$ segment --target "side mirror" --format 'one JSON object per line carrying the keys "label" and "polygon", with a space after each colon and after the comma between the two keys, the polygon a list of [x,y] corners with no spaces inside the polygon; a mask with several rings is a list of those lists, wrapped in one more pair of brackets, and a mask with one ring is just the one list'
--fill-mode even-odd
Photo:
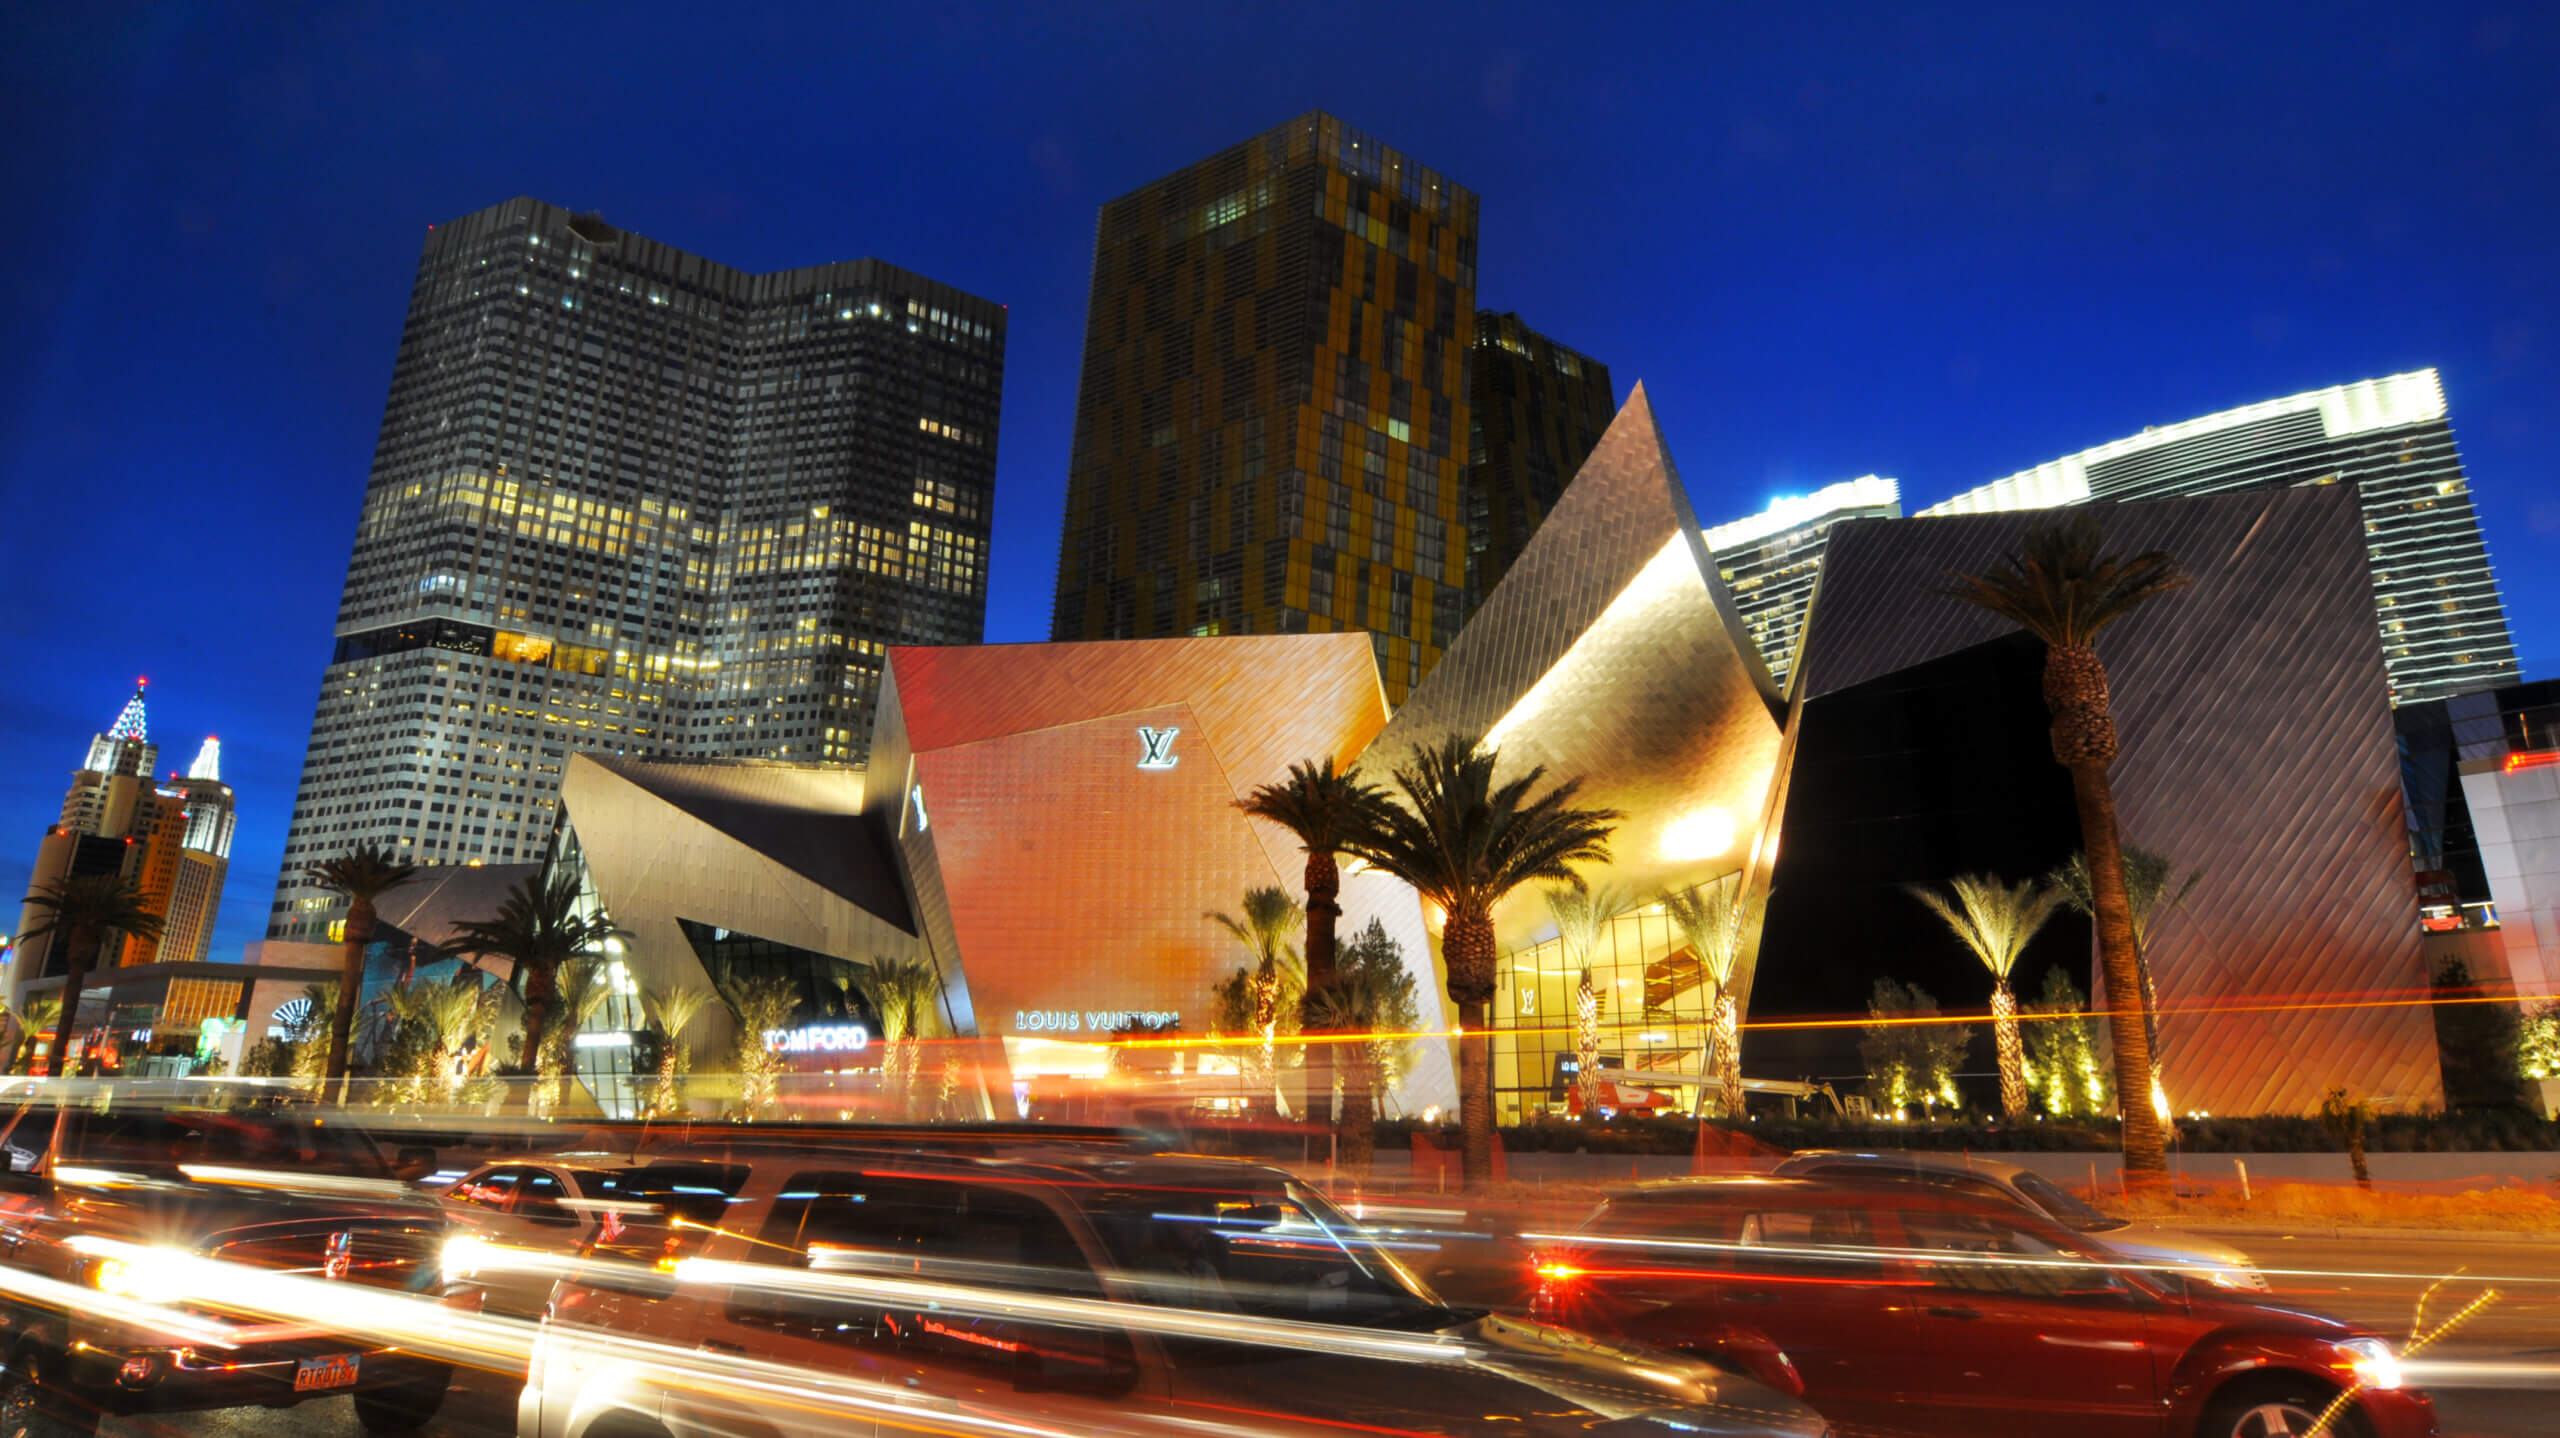
{"label": "side mirror", "polygon": [[36,1196],[46,1194],[50,1188],[49,1180],[35,1173],[8,1169],[0,1169],[0,1193]]}

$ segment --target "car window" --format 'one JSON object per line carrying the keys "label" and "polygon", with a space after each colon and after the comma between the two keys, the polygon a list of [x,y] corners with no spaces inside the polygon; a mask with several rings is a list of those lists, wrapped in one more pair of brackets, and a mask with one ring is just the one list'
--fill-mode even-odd
{"label": "car window", "polygon": [[548,1169],[529,1168],[523,1170],[516,1191],[513,1213],[537,1224],[559,1227],[574,1227],[579,1220],[562,1201],[569,1195],[560,1178]]}
{"label": "car window", "polygon": [[1821,1207],[1773,1207],[1742,1211],[1734,1231],[1734,1263],[1738,1273],[1803,1278],[1867,1278],[1883,1273],[1886,1267],[1870,1214],[1862,1208],[1825,1206]]}
{"label": "car window", "polygon": [[2081,1232],[2097,1232],[2124,1226],[2124,1220],[2111,1217],[2059,1186],[2032,1172],[2021,1172],[2012,1179],[2012,1185],[2033,1204],[2057,1222]]}
{"label": "car window", "polygon": [[581,1271],[581,1281],[653,1296],[673,1290],[663,1277],[676,1260],[698,1249],[723,1219],[751,1172],[747,1166],[677,1161],[646,1165],[624,1172],[615,1202],[604,1210],[582,1253],[603,1263]]}
{"label": "car window", "polygon": [[59,1150],[67,1161],[121,1169],[166,1169],[190,1166],[307,1171],[339,1176],[391,1178],[390,1170],[367,1136],[344,1123],[271,1114],[245,1114],[132,1106],[100,1111],[83,1106],[68,1113]]}
{"label": "car window", "polygon": [[1724,1266],[1734,1230],[1733,1213],[1723,1206],[1692,1201],[1672,1201],[1625,1196],[1607,1202],[1582,1223],[1580,1231],[1594,1236],[1620,1240],[1660,1240],[1661,1248],[1642,1248],[1646,1262],[1672,1262],[1684,1267]]}
{"label": "car window", "polygon": [[1456,1321],[1452,1313],[1384,1249],[1319,1195],[1280,1174],[1242,1176],[1234,1183],[1106,1187],[1083,1196],[1082,1209],[1109,1253],[1116,1273],[1138,1301],[1260,1317],[1364,1326],[1430,1328]]}
{"label": "car window", "polygon": [[9,1171],[21,1173],[32,1171],[40,1164],[50,1145],[60,1111],[49,1104],[31,1104],[22,1108],[11,1123],[5,1136],[0,1138],[0,1153],[4,1153]]}
{"label": "car window", "polygon": [[[805,1268],[816,1274],[910,1278],[977,1288],[1099,1299],[1104,1290],[1068,1225],[1056,1212],[1031,1193],[1009,1188],[863,1173],[813,1172],[791,1176],[749,1251],[751,1262]],[[830,1294],[814,1285],[783,1284],[733,1288],[728,1312],[733,1319],[825,1342],[896,1354],[944,1366],[994,1371],[1018,1381],[1029,1367],[1097,1379],[1135,1362],[1125,1333],[1069,1329],[970,1312],[966,1304],[890,1302],[871,1296]]]}
{"label": "car window", "polygon": [[520,1170],[512,1167],[488,1168],[466,1177],[448,1190],[448,1196],[455,1201],[479,1208],[501,1212],[508,1210],[520,1176]]}
{"label": "car window", "polygon": [[1922,1260],[1923,1274],[1934,1287],[1948,1290],[2027,1297],[2056,1297],[2068,1292],[2119,1291],[2122,1286],[2113,1273],[2087,1253],[1989,1216],[1965,1212],[1904,1210],[1899,1215],[1906,1242]]}

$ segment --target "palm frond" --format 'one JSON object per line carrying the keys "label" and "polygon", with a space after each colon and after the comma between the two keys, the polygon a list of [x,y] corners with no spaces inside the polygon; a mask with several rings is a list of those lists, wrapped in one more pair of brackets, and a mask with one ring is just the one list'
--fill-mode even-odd
{"label": "palm frond", "polygon": [[1360,831],[1375,808],[1384,801],[1384,792],[1348,771],[1337,771],[1331,755],[1291,765],[1285,780],[1260,786],[1234,805],[1240,811],[1288,830],[1307,852],[1335,853],[1353,835]]}
{"label": "palm frond", "polygon": [[1953,575],[1941,593],[2009,619],[2055,648],[2091,645],[2100,632],[2150,599],[2190,585],[2194,580],[2167,551],[2154,550],[2128,557],[2105,551],[2102,527],[2095,515],[2083,510],[2062,521],[2031,524],[2015,554],[2004,556],[1979,573]]}
{"label": "palm frond", "polygon": [[1738,872],[1690,889],[1666,891],[1658,898],[1677,936],[1707,972],[1720,991],[1731,982],[1739,954],[1740,916],[1737,910],[1742,880]]}
{"label": "palm frond", "polygon": [[1905,890],[1930,909],[1999,980],[2006,980],[2024,949],[2064,900],[2061,894],[2030,879],[2011,885],[1989,875],[1960,875],[1949,882],[1954,901],[1926,886],[1907,885]]}

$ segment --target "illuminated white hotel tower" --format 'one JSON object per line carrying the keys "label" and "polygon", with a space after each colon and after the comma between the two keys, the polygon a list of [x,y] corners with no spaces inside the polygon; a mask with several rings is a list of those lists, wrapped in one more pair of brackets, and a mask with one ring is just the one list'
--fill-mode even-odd
{"label": "illuminated white hotel tower", "polygon": [[2511,685],[2519,676],[2509,629],[2454,439],[2438,372],[2427,369],[2308,392],[2162,426],[2037,466],[1922,510],[1924,517],[2345,482],[2359,485],[2386,668],[2394,705]]}

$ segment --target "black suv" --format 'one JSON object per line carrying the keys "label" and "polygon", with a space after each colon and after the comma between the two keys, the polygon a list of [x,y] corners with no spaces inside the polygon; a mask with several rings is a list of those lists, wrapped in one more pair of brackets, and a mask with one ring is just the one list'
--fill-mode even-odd
{"label": "black suv", "polygon": [[173,1289],[169,1273],[200,1272],[201,1260],[433,1297],[439,1290],[444,1221],[433,1202],[406,1193],[367,1136],[332,1112],[299,1105],[226,1112],[137,1100],[114,1089],[46,1090],[19,1099],[0,1122],[0,1413],[0,1435],[90,1432],[102,1414],[186,1412],[254,1405],[276,1407],[351,1392],[359,1419],[372,1433],[414,1430],[437,1411],[451,1376],[444,1364],[368,1337],[324,1331],[285,1314],[229,1311],[194,1282]]}

